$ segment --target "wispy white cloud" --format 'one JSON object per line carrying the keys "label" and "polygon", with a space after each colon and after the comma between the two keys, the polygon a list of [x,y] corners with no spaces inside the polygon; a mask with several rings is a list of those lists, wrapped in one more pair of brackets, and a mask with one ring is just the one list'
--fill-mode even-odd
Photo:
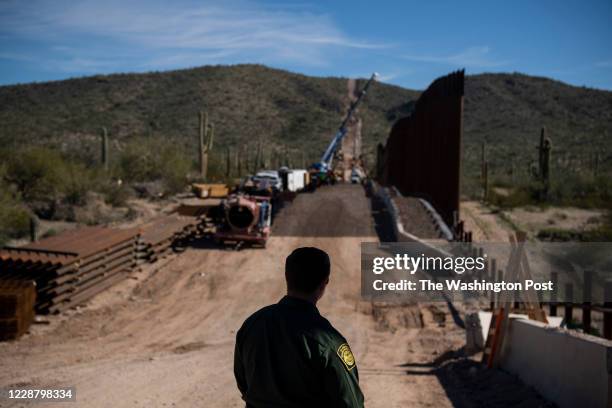
{"label": "wispy white cloud", "polygon": [[421,62],[437,63],[459,67],[486,68],[492,68],[507,65],[511,62],[509,61],[493,59],[490,54],[490,48],[487,46],[480,46],[476,47],[470,47],[460,52],[442,56],[424,55],[403,55],[403,58],[407,60]]}
{"label": "wispy white cloud", "polygon": [[612,59],[608,60],[599,61],[595,63],[595,67],[600,68],[612,68]]}
{"label": "wispy white cloud", "polygon": [[0,59],[16,61],[23,62],[34,62],[35,58],[28,54],[20,52],[0,52]]}
{"label": "wispy white cloud", "polygon": [[414,70],[406,68],[402,68],[401,70],[389,71],[384,71],[380,72],[378,77],[378,81],[383,82],[391,82],[401,77],[409,76],[410,75],[414,73]]}
{"label": "wispy white cloud", "polygon": [[325,65],[329,56],[339,49],[368,49],[383,48],[387,45],[352,38],[343,33],[329,16],[293,7],[269,9],[244,0],[231,0],[224,3],[214,2],[153,2],[149,1],[87,0],[78,3],[64,0],[50,1],[33,0],[29,2],[8,1],[0,5],[0,35],[12,35],[46,42],[48,51],[62,61],[65,69],[83,70],[108,65],[109,59],[117,66],[128,60],[133,67],[135,57],[142,68],[162,68],[237,60],[276,63],[297,63],[311,65]]}

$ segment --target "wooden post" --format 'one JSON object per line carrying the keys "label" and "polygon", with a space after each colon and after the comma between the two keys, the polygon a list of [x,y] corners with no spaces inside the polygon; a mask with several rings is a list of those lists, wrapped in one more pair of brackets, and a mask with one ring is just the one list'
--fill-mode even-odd
{"label": "wooden post", "polygon": [[485,182],[484,181],[485,179],[485,175],[486,169],[485,171],[486,161],[486,143],[484,140],[481,144],[481,181]]}
{"label": "wooden post", "polygon": [[[501,301],[501,293],[497,293],[496,295],[495,293],[495,302],[497,306],[497,308],[502,307],[506,307],[506,309],[509,309],[508,305],[502,305],[500,299]],[[496,278],[496,282],[501,282],[504,278],[504,270],[500,268],[500,269],[497,270]]]}
{"label": "wooden post", "polygon": [[108,171],[109,167],[109,150],[108,135],[106,127],[102,127],[101,149],[101,162],[105,171]]}
{"label": "wooden post", "polygon": [[553,290],[551,294],[551,300],[549,308],[549,312],[550,316],[557,316],[557,311],[558,289],[557,290],[558,283],[558,273],[553,271],[552,273],[551,271],[551,280],[553,283]]}
{"label": "wooden post", "polygon": [[37,241],[38,236],[38,220],[36,216],[37,215],[31,215],[30,218],[29,228],[30,236],[30,241],[33,242]]}
{"label": "wooden post", "polygon": [[583,331],[587,334],[591,332],[591,304],[592,282],[592,271],[586,271],[585,269],[584,274],[583,300],[582,309],[582,319]]}
{"label": "wooden post", "polygon": [[[497,278],[496,274],[497,274],[496,260],[494,257],[492,260],[491,258],[491,263],[489,272],[490,274],[490,279],[495,282],[497,282]],[[493,311],[495,308],[495,292],[491,290],[490,297],[490,309]]]}
{"label": "wooden post", "polygon": [[456,232],[457,240],[462,241],[463,241],[464,223],[463,221],[458,221],[456,229]]}
{"label": "wooden post", "polygon": [[[478,278],[478,279],[482,279],[485,277],[486,267],[486,263],[485,261],[485,266],[483,269],[479,269],[477,274]],[[484,254],[484,250],[482,247],[478,247],[477,249],[476,247],[476,257],[482,258]]]}
{"label": "wooden post", "polygon": [[604,309],[603,313],[604,317],[603,327],[603,334],[606,339],[612,340],[612,280],[606,280],[604,288],[604,304],[603,302]]}
{"label": "wooden post", "polygon": [[204,161],[205,139],[205,133],[207,129],[208,124],[207,123],[207,118],[208,120],[207,114],[203,111],[199,111],[199,137],[198,152],[199,166],[200,176],[204,179],[206,175],[206,170]]}
{"label": "wooden post", "polygon": [[573,319],[573,287],[571,283],[565,283],[565,304],[564,316],[567,326]]}
{"label": "wooden post", "polygon": [[485,203],[488,199],[489,184],[488,171],[488,161],[485,161],[483,167],[483,200]]}

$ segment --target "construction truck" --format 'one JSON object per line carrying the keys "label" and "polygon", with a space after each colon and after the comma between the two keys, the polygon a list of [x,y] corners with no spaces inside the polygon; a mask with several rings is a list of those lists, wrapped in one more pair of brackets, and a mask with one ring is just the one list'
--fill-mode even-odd
{"label": "construction truck", "polygon": [[245,244],[249,244],[262,247],[264,248],[270,235],[271,223],[272,206],[270,197],[262,196],[255,196],[238,193],[229,195],[220,205],[217,214],[222,218],[218,220],[216,230],[214,234],[214,240],[218,243],[225,245],[229,244],[233,245],[238,249]]}
{"label": "construction truck", "polygon": [[310,189],[314,189],[319,186],[325,184],[334,184],[336,180],[332,167],[332,163],[335,157],[336,152],[348,130],[348,125],[355,111],[361,102],[372,82],[377,78],[378,74],[374,72],[368,81],[358,95],[357,99],[351,103],[350,107],[337,132],[325,151],[319,161],[311,165],[308,170],[310,174]]}
{"label": "construction truck", "polygon": [[223,200],[210,214],[210,219],[214,226],[213,238],[217,243],[225,245],[234,245],[236,249],[240,249],[243,245],[248,244],[254,246],[265,247],[270,234],[273,212],[280,208],[280,177],[269,170],[269,172],[259,172],[256,176],[248,176],[243,179],[236,189]]}

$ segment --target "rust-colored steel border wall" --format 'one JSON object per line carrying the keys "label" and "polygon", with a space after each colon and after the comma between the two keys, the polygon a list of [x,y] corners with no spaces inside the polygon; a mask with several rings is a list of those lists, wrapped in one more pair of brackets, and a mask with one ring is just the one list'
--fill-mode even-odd
{"label": "rust-colored steel border wall", "polygon": [[433,205],[448,225],[452,227],[455,219],[459,219],[459,208],[463,115],[464,71],[461,70],[435,80],[419,98],[411,115],[396,121],[384,147],[379,145],[377,152],[377,170],[379,181],[383,184],[396,186],[403,195],[410,195],[425,198]]}

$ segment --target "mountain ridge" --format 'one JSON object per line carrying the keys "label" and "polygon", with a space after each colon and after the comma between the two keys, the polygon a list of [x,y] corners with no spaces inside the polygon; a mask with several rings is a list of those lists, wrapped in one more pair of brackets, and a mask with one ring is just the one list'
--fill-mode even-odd
{"label": "mountain ridge", "polygon": [[[0,141],[5,145],[48,144],[94,152],[97,148],[101,127],[108,127],[111,138],[119,143],[134,136],[159,136],[175,140],[191,149],[196,147],[199,110],[205,110],[216,127],[216,141],[221,148],[238,146],[261,139],[274,148],[283,148],[295,155],[304,151],[309,160],[315,159],[332,137],[343,115],[346,104],[346,78],[330,77],[313,77],[259,65],[242,64],[229,66],[208,66],[161,72],[101,75],[48,82],[0,86]],[[612,91],[583,87],[576,87],[553,79],[522,74],[485,73],[466,76],[464,120],[464,154],[467,171],[475,171],[481,142],[487,142],[492,169],[500,169],[515,159],[522,168],[530,161],[542,127],[546,127],[556,149],[570,156],[587,156],[596,150],[601,156],[602,169],[609,165],[612,128]],[[359,111],[364,123],[363,131],[365,154],[372,161],[375,143],[384,142],[393,123],[408,112],[421,91],[378,82],[372,87]]]}

